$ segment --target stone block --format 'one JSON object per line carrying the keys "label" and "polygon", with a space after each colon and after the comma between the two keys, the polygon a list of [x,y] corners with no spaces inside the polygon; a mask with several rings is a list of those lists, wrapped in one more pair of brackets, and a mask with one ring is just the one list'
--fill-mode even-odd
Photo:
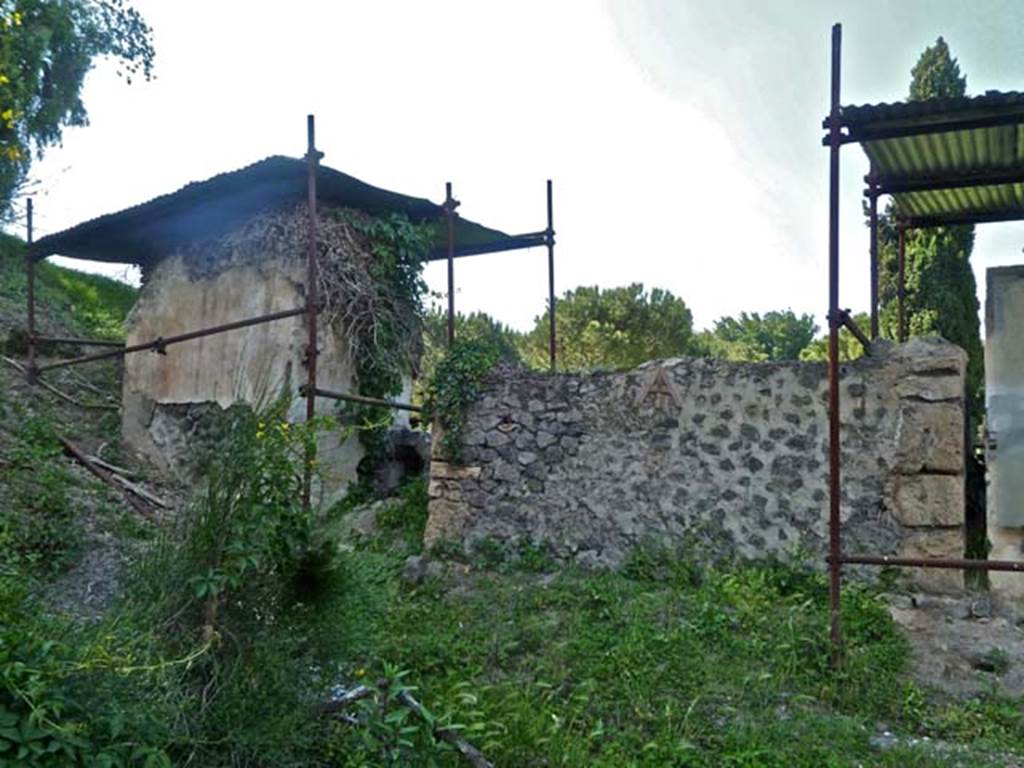
{"label": "stone block", "polygon": [[911,398],[933,402],[958,399],[964,397],[964,380],[962,376],[948,375],[911,375],[902,378],[896,382],[896,393],[901,398]]}
{"label": "stone block", "polygon": [[430,474],[432,478],[440,478],[458,480],[479,478],[481,471],[481,466],[461,466],[445,462],[435,460],[430,463]]}
{"label": "stone block", "polygon": [[[899,554],[904,557],[927,558],[962,558],[964,550],[964,537],[962,527],[912,531],[905,538]],[[917,568],[909,569],[911,581],[919,588],[926,591],[943,592],[957,592],[963,589],[962,572],[958,570],[942,569]]]}
{"label": "stone block", "polygon": [[935,472],[962,473],[964,469],[963,407],[959,402],[928,403],[903,401],[898,418],[897,430],[896,471],[903,474],[914,474],[920,472]]}
{"label": "stone block", "polygon": [[428,548],[438,541],[462,538],[468,525],[472,522],[471,518],[472,514],[471,508],[464,503],[443,499],[431,499],[428,505],[428,518],[424,533],[424,543]]}
{"label": "stone block", "polygon": [[945,527],[963,525],[965,509],[964,480],[963,475],[913,475],[909,476],[895,475],[888,482],[886,504],[897,521],[907,527]]}
{"label": "stone block", "polygon": [[907,372],[911,374],[928,374],[945,373],[955,377],[962,377],[966,371],[967,359],[966,352],[956,345],[937,337],[915,337],[908,342],[897,347],[893,353],[896,360],[906,366]]}

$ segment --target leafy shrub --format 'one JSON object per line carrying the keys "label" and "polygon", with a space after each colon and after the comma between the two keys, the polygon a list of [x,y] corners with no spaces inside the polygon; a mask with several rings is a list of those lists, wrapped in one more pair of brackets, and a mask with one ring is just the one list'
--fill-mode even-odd
{"label": "leafy shrub", "polygon": [[426,385],[424,402],[425,416],[438,422],[442,430],[441,449],[450,462],[459,462],[462,457],[464,410],[479,397],[483,381],[498,360],[498,354],[493,346],[475,341],[456,341],[446,357],[437,365],[432,378]]}
{"label": "leafy shrub", "polygon": [[77,544],[78,536],[68,495],[75,479],[58,459],[61,449],[50,420],[43,414],[22,412],[16,424],[6,462],[0,465],[0,486],[6,490],[4,503],[0,505],[0,567],[9,570],[21,567],[32,573],[52,573],[60,569]]}

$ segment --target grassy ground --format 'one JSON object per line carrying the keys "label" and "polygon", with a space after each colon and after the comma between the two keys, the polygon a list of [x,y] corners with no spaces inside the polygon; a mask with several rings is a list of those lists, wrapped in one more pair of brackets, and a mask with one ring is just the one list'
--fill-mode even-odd
{"label": "grassy ground", "polygon": [[[400,586],[395,559],[362,553],[349,559],[346,610],[358,612],[339,644],[351,674],[371,679],[389,669],[409,670],[404,682],[417,687],[424,704],[466,726],[471,737],[498,766],[908,766],[1007,765],[1007,751],[1024,745],[1024,723],[1018,703],[995,700],[937,704],[903,675],[907,651],[881,600],[862,589],[844,590],[848,653],[842,672],[828,669],[827,590],[821,577],[771,563],[703,572],[681,560],[641,558],[628,574],[597,574],[571,570],[545,574],[525,572],[454,573],[412,588]],[[882,744],[879,735],[888,729],[899,735]]]}
{"label": "grassy ground", "polygon": [[[123,320],[134,303],[137,293],[135,288],[114,279],[63,268],[46,262],[37,265],[37,310],[39,326],[42,332],[51,333],[63,332],[98,338],[119,339],[124,337]],[[8,235],[0,234],[0,334],[14,328],[24,328],[26,321],[26,281],[24,261],[24,242]]]}

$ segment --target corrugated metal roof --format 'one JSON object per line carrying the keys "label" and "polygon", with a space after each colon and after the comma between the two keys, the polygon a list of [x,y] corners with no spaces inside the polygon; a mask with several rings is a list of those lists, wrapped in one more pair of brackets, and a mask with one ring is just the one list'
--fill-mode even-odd
{"label": "corrugated metal roof", "polygon": [[912,102],[842,107],[842,125],[847,128],[847,140],[859,141],[871,163],[871,174],[886,192],[888,185],[895,185],[892,193],[898,212],[915,223],[932,224],[1024,218],[1024,92],[989,92],[982,96],[925,100]]}
{"label": "corrugated metal roof", "polygon": [[902,102],[842,106],[841,111],[841,124],[852,129],[868,127],[876,128],[884,124],[894,124],[910,122],[925,124],[956,118],[961,119],[1007,114],[1007,111],[1024,113],[1024,92],[1011,91],[1007,92],[989,91],[982,95],[971,97],[954,97]]}
{"label": "corrugated metal roof", "polygon": [[[107,262],[146,264],[160,258],[179,245],[224,233],[253,215],[277,205],[306,199],[307,170],[305,160],[273,156],[235,171],[220,174],[204,181],[190,183],[179,190],[126,209],[87,221],[69,229],[39,239],[31,248],[35,258],[57,255]],[[381,189],[325,166],[319,166],[317,175],[318,199],[325,204],[362,210],[372,214],[399,212],[416,221],[438,220],[443,217],[443,207],[429,201]],[[460,254],[526,246],[516,238],[459,217],[455,234]],[[441,247],[445,227],[438,227],[438,247],[430,258],[441,258],[445,255]]]}

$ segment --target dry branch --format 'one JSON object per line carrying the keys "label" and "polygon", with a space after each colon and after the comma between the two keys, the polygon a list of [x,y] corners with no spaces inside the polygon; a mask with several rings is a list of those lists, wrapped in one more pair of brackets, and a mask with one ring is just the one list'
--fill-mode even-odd
{"label": "dry branch", "polygon": [[[430,726],[433,730],[434,736],[446,742],[462,755],[473,768],[495,768],[483,754],[451,728],[436,725],[434,719],[422,704],[417,701],[407,690],[400,690],[396,695],[396,699]],[[343,710],[360,700],[380,695],[382,706],[386,705],[385,694],[367,686],[359,685],[345,692],[342,696],[320,705],[319,710],[322,714],[335,716],[350,724],[358,724],[353,718],[345,714]],[[383,680],[380,687],[384,692],[388,691],[387,680]]]}
{"label": "dry branch", "polygon": [[[473,768],[494,768],[493,764],[472,745],[461,737],[456,731],[443,727],[434,727],[434,735],[448,743],[463,755]],[[428,723],[432,723],[433,719],[424,707],[407,691],[402,690],[397,695],[398,700]]]}
{"label": "dry branch", "polygon": [[375,695],[376,691],[366,686],[360,685],[346,691],[346,692],[339,697],[331,700],[320,705],[319,710],[322,715],[335,714],[345,709],[358,701]]}
{"label": "dry branch", "polygon": [[111,478],[122,487],[139,497],[151,503],[164,509],[171,509],[172,505],[160,497],[153,494],[141,486],[128,480],[117,473],[111,472]]}
{"label": "dry branch", "polygon": [[118,484],[113,478],[111,473],[91,461],[88,456],[62,435],[55,431],[55,435],[62,445],[66,452],[107,485],[119,490],[132,508],[146,518],[152,521],[157,520],[154,512],[137,498],[127,489]]}
{"label": "dry branch", "polygon": [[[130,480],[134,478],[135,473],[128,469],[114,465],[104,460],[97,455],[88,455],[90,460],[107,470],[120,475]],[[103,445],[97,450],[97,454],[102,451]]]}
{"label": "dry branch", "polygon": [[[61,399],[77,407],[86,409],[103,410],[119,410],[121,407],[114,405],[86,403],[82,402],[71,396],[63,392],[43,379],[37,374],[34,381]],[[28,372],[25,367],[16,361],[5,356],[0,356],[0,359],[20,372],[28,378]]]}
{"label": "dry branch", "polygon": [[[370,354],[387,367],[403,370],[418,360],[421,342],[421,319],[417,308],[390,285],[376,277],[380,270],[372,242],[351,223],[350,219],[368,215],[354,210],[324,209],[318,220],[317,237],[318,280],[317,291],[321,301],[320,319],[346,340],[349,359],[355,363]],[[262,214],[214,243],[203,243],[188,247],[189,263],[211,270],[223,270],[235,263],[260,263],[272,255],[283,261],[298,259],[306,251],[298,246],[306,242],[308,222],[305,205]],[[210,259],[211,252],[218,255],[215,264]]]}

